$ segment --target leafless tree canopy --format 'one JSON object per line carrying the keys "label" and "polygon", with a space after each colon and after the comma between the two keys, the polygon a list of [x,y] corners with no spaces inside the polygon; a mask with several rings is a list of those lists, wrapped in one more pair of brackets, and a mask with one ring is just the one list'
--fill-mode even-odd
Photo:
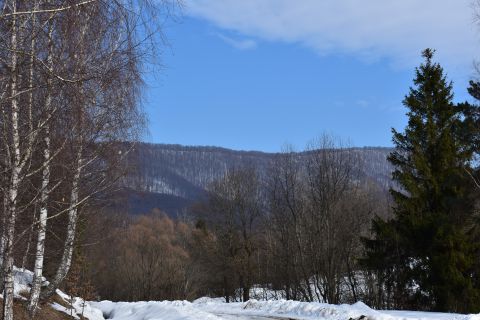
{"label": "leafless tree canopy", "polygon": [[[315,141],[303,152],[295,152],[289,147],[272,157],[267,169],[263,171],[249,164],[229,167],[208,185],[208,194],[204,200],[194,205],[186,215],[178,217],[175,222],[156,212],[138,219],[132,218],[124,220],[111,230],[101,232],[129,241],[109,241],[112,245],[96,247],[91,254],[91,261],[97,261],[99,272],[92,272],[92,278],[102,298],[115,300],[192,299],[207,295],[225,297],[226,301],[245,301],[251,298],[280,298],[337,303],[374,300],[378,292],[374,275],[367,272],[358,264],[363,254],[362,237],[369,236],[370,221],[374,215],[384,215],[389,209],[388,198],[377,183],[361,177],[362,162],[357,151],[332,136],[324,135]],[[155,228],[165,241],[160,243],[156,235],[130,237],[130,230],[142,230],[143,235],[149,235],[151,231],[142,228]],[[149,271],[142,266],[155,266]],[[112,259],[120,262],[111,264]],[[166,277],[164,270],[170,270]]]}
{"label": "leafless tree canopy", "polygon": [[[94,199],[108,190],[122,174],[121,163],[129,148],[125,141],[136,141],[143,128],[143,113],[139,104],[142,64],[152,51],[159,25],[156,19],[174,8],[175,2],[79,0],[0,0],[0,124],[1,131],[0,160],[2,201],[0,250],[1,280],[4,296],[4,319],[13,319],[13,266],[32,263],[35,274],[28,308],[33,316],[40,299],[50,296],[66,277],[70,268],[74,249],[79,218]],[[47,236],[53,225],[57,228],[55,233],[60,233],[63,244],[57,247],[59,253],[56,270],[48,288],[41,288],[45,254],[51,241]],[[30,249],[34,251],[34,262],[28,259]],[[22,263],[17,259],[23,255]]]}
{"label": "leafless tree canopy", "polygon": [[277,264],[278,270],[272,280],[275,287],[284,289],[286,298],[310,301],[323,301],[331,303],[344,302],[347,296],[356,301],[358,297],[356,279],[358,269],[355,262],[361,253],[360,237],[366,233],[374,208],[373,200],[366,191],[369,186],[361,185],[359,177],[360,162],[357,154],[333,137],[324,134],[309,146],[306,154],[301,157],[288,148],[278,158],[273,166],[269,187],[270,218],[269,247],[273,251],[272,264]]}

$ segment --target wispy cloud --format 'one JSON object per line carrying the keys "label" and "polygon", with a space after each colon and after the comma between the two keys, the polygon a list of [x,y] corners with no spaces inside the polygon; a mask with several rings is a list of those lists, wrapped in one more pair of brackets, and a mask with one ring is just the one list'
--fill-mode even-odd
{"label": "wispy cloud", "polygon": [[[368,0],[359,2],[358,0],[259,0],[187,0],[187,14],[210,21],[221,29],[234,31],[244,36],[271,41],[280,41],[288,43],[299,43],[311,48],[322,55],[326,55],[340,52],[354,55],[363,59],[371,60],[387,58],[396,66],[410,67],[418,63],[420,51],[429,46],[438,50],[438,59],[455,67],[471,68],[473,59],[478,57],[480,37],[478,28],[473,19],[472,0]],[[226,37],[225,41],[239,48],[250,48],[256,44],[251,40],[243,40],[239,41]]]}
{"label": "wispy cloud", "polygon": [[360,99],[356,101],[356,104],[361,107],[364,108],[368,107],[369,105],[370,107],[370,102],[368,100],[364,99]]}
{"label": "wispy cloud", "polygon": [[223,34],[217,33],[216,36],[218,37],[226,43],[231,46],[237,49],[242,50],[246,50],[255,48],[257,44],[254,40],[250,39],[235,39],[231,37],[227,36]]}

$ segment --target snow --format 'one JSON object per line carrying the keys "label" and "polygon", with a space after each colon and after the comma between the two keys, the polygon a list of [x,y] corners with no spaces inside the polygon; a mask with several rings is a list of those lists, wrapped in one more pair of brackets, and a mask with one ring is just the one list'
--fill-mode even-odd
{"label": "snow", "polygon": [[431,312],[409,311],[397,311],[390,310],[386,311],[382,311],[382,313],[390,315],[396,317],[393,319],[408,320],[480,320],[480,314],[465,315],[445,313]]}
{"label": "snow", "polygon": [[103,314],[101,310],[92,307],[90,302],[85,301],[81,298],[77,297],[72,297],[68,295],[57,289],[56,292],[59,297],[65,302],[65,305],[69,305],[71,308],[67,308],[57,303],[53,303],[52,307],[57,310],[63,312],[72,316],[76,319],[80,319],[79,314],[86,318],[90,320],[104,320]]}
{"label": "snow", "polygon": [[24,293],[28,293],[30,290],[30,285],[32,282],[33,276],[33,272],[32,272],[28,270],[23,270],[19,268],[15,267],[13,271],[14,275],[14,294],[16,298],[23,298],[22,295]]}
{"label": "snow", "polygon": [[222,318],[211,313],[205,312],[200,310],[187,301],[173,301],[151,302],[120,302],[116,303],[109,301],[104,301],[96,303],[92,303],[92,306],[101,310],[108,319],[121,320],[191,320],[195,319],[210,320],[221,320]]}
{"label": "snow", "polygon": [[110,301],[92,302],[92,307],[100,309],[107,319],[118,320],[189,320],[200,319],[211,320],[220,319],[224,320],[231,319],[283,319],[322,320],[338,320],[359,319],[363,316],[370,320],[480,320],[480,315],[468,315],[406,311],[377,311],[370,308],[362,302],[358,302],[352,305],[334,305],[322,303],[312,303],[282,300],[272,301],[263,301],[251,300],[247,302],[226,303],[220,298],[201,298],[191,303],[186,301],[138,302],[120,302],[116,303]]}
{"label": "snow", "polygon": [[[62,305],[56,302],[51,305],[54,309],[65,313],[72,316],[76,319],[80,319],[79,314],[90,320],[105,320],[101,311],[91,307],[91,304],[78,297],[71,298],[71,297],[60,290],[56,290],[56,294],[65,302]],[[25,270],[20,268],[14,267],[14,292],[15,298],[19,299],[26,300],[30,291],[33,278],[33,271]],[[50,283],[42,276],[42,286],[46,286]],[[63,305],[66,305],[71,306],[71,308],[64,307]]]}
{"label": "snow", "polygon": [[[77,319],[82,316],[90,320],[210,320],[266,320],[270,319],[331,320],[365,319],[372,320],[480,320],[480,314],[471,315],[410,311],[392,311],[374,310],[361,302],[350,305],[346,304],[337,305],[315,302],[303,302],[287,300],[257,300],[253,299],[247,302],[226,303],[224,298],[213,298],[203,297],[192,302],[184,301],[114,302],[109,301],[89,302],[77,297],[72,297],[57,289],[56,294],[65,302],[60,304],[56,302],[52,304],[52,308],[70,315]],[[25,299],[30,289],[33,273],[27,270],[15,268],[14,272],[15,278],[14,289],[17,298]],[[48,284],[45,280],[44,285]]]}
{"label": "snow", "polygon": [[[33,276],[33,272],[19,268],[14,266],[13,272],[14,276],[14,294],[15,298],[25,300],[25,295],[30,292],[30,286],[32,282]],[[42,285],[48,285],[48,281],[42,276]],[[3,298],[3,294],[0,294],[0,297]]]}

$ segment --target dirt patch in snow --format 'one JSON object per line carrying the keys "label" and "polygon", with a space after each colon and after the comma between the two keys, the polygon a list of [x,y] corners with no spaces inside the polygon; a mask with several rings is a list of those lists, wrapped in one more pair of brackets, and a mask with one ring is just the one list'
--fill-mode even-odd
{"label": "dirt patch in snow", "polygon": [[[62,312],[57,311],[50,306],[51,302],[40,304],[40,308],[37,312],[35,316],[35,320],[70,320],[74,319],[74,318]],[[13,307],[13,314],[16,320],[31,320],[28,314],[27,309],[27,305],[25,301],[15,300]],[[3,306],[3,301],[4,300],[0,299],[0,306]],[[3,318],[0,311],[0,320],[4,319]],[[89,320],[85,318],[81,318],[84,320]]]}
{"label": "dirt patch in snow", "polygon": [[[35,320],[72,320],[73,318],[66,314],[53,309],[50,305],[50,303],[46,303],[41,305],[40,304],[40,309],[36,312]],[[28,314],[26,307],[26,302],[15,299],[14,304],[14,316],[15,320],[29,320],[31,319]],[[3,301],[4,300],[0,299],[0,305],[3,305]],[[4,318],[0,315],[0,320]]]}

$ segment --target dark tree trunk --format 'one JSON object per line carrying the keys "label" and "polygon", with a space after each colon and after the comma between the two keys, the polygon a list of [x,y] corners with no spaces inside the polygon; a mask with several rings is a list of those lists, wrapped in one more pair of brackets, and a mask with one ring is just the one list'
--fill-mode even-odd
{"label": "dark tree trunk", "polygon": [[249,300],[250,300],[250,294],[249,296],[250,288],[248,287],[243,287],[243,301],[245,302]]}

